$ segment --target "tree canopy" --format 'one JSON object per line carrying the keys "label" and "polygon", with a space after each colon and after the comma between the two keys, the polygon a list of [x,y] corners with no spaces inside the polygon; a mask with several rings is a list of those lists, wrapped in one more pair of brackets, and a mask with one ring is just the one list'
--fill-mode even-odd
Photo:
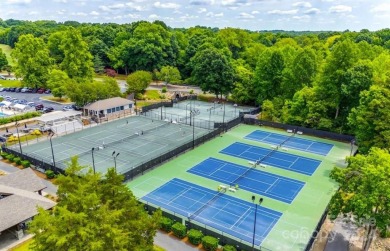
{"label": "tree canopy", "polygon": [[66,175],[59,176],[57,180],[58,188],[58,203],[52,211],[39,210],[39,214],[34,218],[29,228],[30,232],[34,234],[33,250],[39,251],[76,250],[104,251],[109,250],[137,250],[141,251],[153,250],[153,240],[160,223],[161,212],[157,211],[150,217],[129,189],[123,183],[123,176],[116,174],[113,167],[102,177],[99,173],[94,174],[90,167],[83,167],[78,164],[77,158],[73,158],[66,171]]}

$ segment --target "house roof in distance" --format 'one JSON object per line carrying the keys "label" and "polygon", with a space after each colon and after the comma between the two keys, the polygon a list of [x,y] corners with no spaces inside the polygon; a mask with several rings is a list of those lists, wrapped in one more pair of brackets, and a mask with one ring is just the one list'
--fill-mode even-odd
{"label": "house roof in distance", "polygon": [[131,100],[119,97],[116,97],[107,99],[103,100],[100,100],[84,106],[84,109],[99,111],[100,110],[104,110],[115,107],[129,105],[135,103]]}
{"label": "house roof in distance", "polygon": [[46,187],[41,180],[33,171],[31,168],[27,168],[16,172],[3,176],[0,177],[0,185],[12,186],[12,187],[25,190],[32,192],[36,192],[45,188],[47,188]]}

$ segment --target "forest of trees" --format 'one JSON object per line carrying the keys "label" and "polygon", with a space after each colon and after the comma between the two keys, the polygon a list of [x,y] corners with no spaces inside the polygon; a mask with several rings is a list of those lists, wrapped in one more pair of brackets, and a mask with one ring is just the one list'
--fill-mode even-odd
{"label": "forest of trees", "polygon": [[[13,56],[19,64],[14,69],[27,85],[50,86],[58,92],[65,92],[64,87],[80,94],[76,98],[83,102],[91,101],[90,97],[77,98],[83,93],[93,93],[93,101],[105,95],[94,92],[93,71],[100,72],[105,68],[114,69],[120,73],[128,75],[138,72],[149,72],[152,78],[175,83],[198,85],[205,91],[241,104],[257,105],[262,107],[262,119],[325,130],[356,135],[360,151],[367,152],[373,145],[382,148],[390,146],[390,112],[389,108],[390,64],[390,28],[372,32],[368,30],[336,32],[257,32],[233,28],[222,29],[203,27],[174,29],[159,21],[151,22],[141,21],[128,24],[102,24],[80,23],[72,21],[61,23],[53,21],[21,21],[20,20],[0,20],[0,42],[14,47]],[[108,90],[116,84],[107,80],[107,84],[99,83]],[[134,91],[142,90],[144,85],[136,84]],[[34,71],[27,65],[34,61]],[[118,95],[116,89],[107,96]]]}

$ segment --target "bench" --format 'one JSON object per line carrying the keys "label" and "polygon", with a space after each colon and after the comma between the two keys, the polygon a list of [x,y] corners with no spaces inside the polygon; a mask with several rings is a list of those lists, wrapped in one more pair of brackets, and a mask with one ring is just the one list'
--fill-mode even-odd
{"label": "bench", "polygon": [[302,135],[304,133],[301,131],[297,131],[297,134]]}
{"label": "bench", "polygon": [[281,150],[286,151],[288,151],[288,148],[284,147],[281,147]]}
{"label": "bench", "polygon": [[236,189],[231,187],[228,189],[230,192],[236,192]]}
{"label": "bench", "polygon": [[223,189],[227,189],[228,188],[224,185],[219,185],[219,188]]}
{"label": "bench", "polygon": [[260,164],[259,166],[265,168],[268,166],[264,164]]}
{"label": "bench", "polygon": [[253,161],[248,161],[248,164],[253,166],[254,165],[257,163]]}
{"label": "bench", "polygon": [[276,145],[271,145],[270,147],[273,149],[277,149],[278,146]]}
{"label": "bench", "polygon": [[289,133],[293,133],[293,130],[289,129],[286,131]]}

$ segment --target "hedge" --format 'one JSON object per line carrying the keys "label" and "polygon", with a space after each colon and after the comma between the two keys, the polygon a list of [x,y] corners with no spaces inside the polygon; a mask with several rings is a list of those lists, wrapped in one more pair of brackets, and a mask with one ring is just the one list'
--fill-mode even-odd
{"label": "hedge", "polygon": [[178,222],[176,222],[172,227],[173,234],[177,237],[181,239],[185,237],[186,236],[186,232],[187,232],[186,226],[185,226],[182,224]]}
{"label": "hedge", "polygon": [[236,251],[236,248],[234,246],[230,245],[226,245],[223,247],[223,251]]}
{"label": "hedge", "polygon": [[10,162],[14,162],[13,161],[15,157],[13,154],[8,154],[6,157],[6,159],[10,161]]}
{"label": "hedge", "polygon": [[166,232],[170,232],[171,230],[172,224],[173,226],[173,222],[170,218],[164,217],[162,217],[160,222],[161,224],[161,229],[165,231]]}
{"label": "hedge", "polygon": [[13,160],[16,165],[20,165],[22,160],[20,157],[15,157]]}
{"label": "hedge", "polygon": [[54,178],[55,177],[55,173],[51,170],[46,170],[45,173],[47,178],[50,179]]}
{"label": "hedge", "polygon": [[41,116],[41,113],[37,112],[28,112],[26,113],[17,115],[9,117],[0,118],[0,125],[7,124],[9,123],[18,121],[35,117]]}
{"label": "hedge", "polygon": [[4,159],[5,159],[8,154],[7,152],[1,152],[0,156]]}
{"label": "hedge", "polygon": [[218,247],[218,239],[214,237],[210,236],[205,236],[202,238],[202,242],[203,248],[207,251],[216,251]]}
{"label": "hedge", "polygon": [[187,235],[190,243],[195,245],[199,245],[202,241],[203,235],[201,231],[194,229],[190,229],[192,230],[189,230]]}
{"label": "hedge", "polygon": [[22,164],[23,168],[27,168],[31,166],[31,163],[27,160],[23,160],[25,161],[21,161],[21,166]]}

